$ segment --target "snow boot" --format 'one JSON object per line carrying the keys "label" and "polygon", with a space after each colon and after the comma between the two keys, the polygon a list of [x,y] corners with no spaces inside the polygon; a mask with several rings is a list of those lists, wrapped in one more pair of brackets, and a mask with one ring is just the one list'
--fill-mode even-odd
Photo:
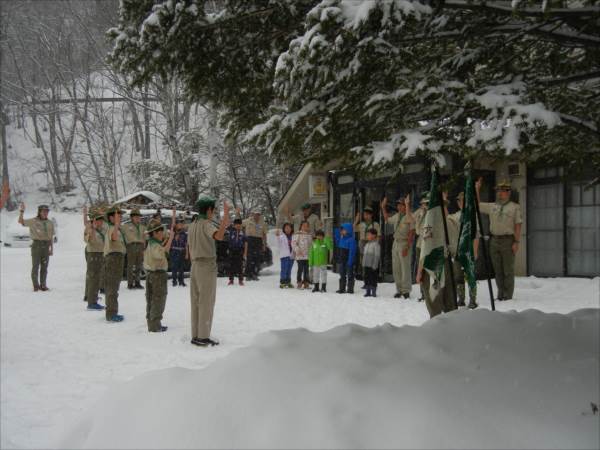
{"label": "snow boot", "polygon": [[371,288],[371,297],[377,297],[376,290],[377,292],[377,288],[376,287],[372,287],[374,288]]}
{"label": "snow boot", "polygon": [[371,295],[371,290],[370,286],[366,286],[365,288],[366,292],[364,295],[364,297],[370,297]]}
{"label": "snow boot", "polygon": [[319,292],[319,283],[315,283],[314,286],[313,290],[312,291],[313,293],[318,292]]}
{"label": "snow boot", "polygon": [[321,292],[325,293],[327,292],[326,289],[326,283],[322,283],[321,286]]}
{"label": "snow boot", "polygon": [[122,315],[116,314],[106,320],[109,322],[121,322],[124,320],[124,316]]}
{"label": "snow boot", "polygon": [[401,298],[402,294],[398,293],[397,292],[394,296],[394,298],[399,299],[397,298]]}
{"label": "snow boot", "polygon": [[342,279],[340,279],[339,282],[339,289],[335,293],[342,294],[346,293],[346,284],[344,280]]}
{"label": "snow boot", "polygon": [[87,310],[94,311],[101,311],[105,309],[106,308],[102,305],[97,303],[94,303],[87,306]]}

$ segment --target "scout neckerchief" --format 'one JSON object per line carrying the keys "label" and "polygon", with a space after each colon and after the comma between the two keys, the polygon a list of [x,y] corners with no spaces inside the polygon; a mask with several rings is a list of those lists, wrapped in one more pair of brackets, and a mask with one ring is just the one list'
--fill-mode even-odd
{"label": "scout neckerchief", "polygon": [[510,201],[510,199],[503,203],[499,202],[497,203],[500,205],[499,214],[499,218],[503,218],[502,217],[504,213],[504,208]]}
{"label": "scout neckerchief", "polygon": [[134,224],[137,230],[137,234],[138,240],[141,240],[140,228],[140,224]]}

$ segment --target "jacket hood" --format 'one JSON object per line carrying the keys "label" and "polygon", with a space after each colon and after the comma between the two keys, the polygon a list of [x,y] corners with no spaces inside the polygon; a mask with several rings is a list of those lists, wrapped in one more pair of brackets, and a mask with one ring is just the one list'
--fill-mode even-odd
{"label": "jacket hood", "polygon": [[350,223],[343,223],[341,227],[345,230],[348,236],[352,236],[353,234],[353,225]]}

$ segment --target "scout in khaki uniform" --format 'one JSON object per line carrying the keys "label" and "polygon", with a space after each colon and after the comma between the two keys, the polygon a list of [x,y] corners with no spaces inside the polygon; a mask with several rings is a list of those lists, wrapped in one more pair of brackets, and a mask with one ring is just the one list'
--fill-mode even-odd
{"label": "scout in khaki uniform", "polygon": [[133,209],[130,214],[131,222],[127,223],[122,226],[122,231],[125,238],[127,259],[127,271],[128,289],[143,289],[140,280],[140,271],[142,267],[146,240],[145,236],[146,230],[146,226],[141,223],[141,214],[139,209]]}
{"label": "scout in khaki uniform", "polygon": [[390,217],[387,208],[387,198],[384,198],[381,205],[385,221],[393,226],[394,232],[394,240],[392,248],[392,258],[393,274],[397,292],[393,298],[409,298],[412,286],[412,273],[411,269],[412,247],[415,234],[414,219],[410,211],[409,196],[398,199],[396,203],[397,209],[397,213]]}
{"label": "scout in khaki uniform", "polygon": [[[450,253],[453,259],[453,269],[458,298],[458,306],[465,306],[465,297],[466,299],[465,289],[466,279],[464,270],[456,255],[458,245],[461,222],[462,211],[464,203],[464,192],[460,192],[456,198],[458,209],[454,214],[447,215],[447,222],[450,245]],[[473,309],[478,306],[476,301],[477,293],[476,287],[472,289],[469,286],[469,308]],[[476,261],[478,255],[479,235],[479,228],[477,228],[476,238],[473,240],[474,258]]]}
{"label": "scout in khaki uniform", "polygon": [[246,267],[246,279],[257,281],[262,258],[262,255],[266,248],[266,237],[267,227],[260,213],[255,211],[251,217],[243,221],[243,227],[246,234],[248,245]]}
{"label": "scout in khaki uniform", "polygon": [[54,226],[52,221],[48,220],[48,215],[49,209],[47,205],[40,205],[38,208],[38,213],[36,217],[28,219],[23,218],[25,207],[24,203],[21,203],[19,212],[18,223],[29,228],[32,243],[31,247],[32,265],[31,277],[34,291],[42,290],[47,292],[48,288],[46,283],[49,258],[53,253]]}
{"label": "scout in khaki uniform", "polygon": [[106,314],[106,320],[112,322],[120,322],[125,318],[118,314],[118,292],[123,273],[123,268],[126,251],[125,240],[120,228],[122,212],[118,206],[114,206],[107,210],[106,216],[108,223],[107,231],[105,237],[104,255],[105,265],[105,292]]}
{"label": "scout in khaki uniform", "polygon": [[[514,285],[514,266],[515,256],[519,247],[522,222],[522,218],[520,206],[510,200],[511,187],[509,182],[505,181],[496,185],[497,199],[496,203],[479,203],[481,213],[489,214],[491,239],[490,246],[490,255],[495,275],[498,292],[498,301],[513,299]],[[482,181],[480,178],[476,183],[476,192],[479,199]]]}
{"label": "scout in khaki uniform", "polygon": [[[429,192],[424,192],[421,196],[420,207],[412,214],[414,219],[416,236],[417,236],[416,243],[416,264],[418,268],[423,237],[423,227],[429,199]],[[423,289],[422,283],[419,283],[421,296],[418,300],[420,302],[424,300],[429,294],[427,289]],[[427,284],[428,282],[428,275],[425,271],[423,278],[427,278]]]}
{"label": "scout in khaki uniform", "polygon": [[218,342],[210,338],[216,294],[217,269],[215,240],[222,241],[229,223],[229,205],[224,202],[224,213],[218,229],[213,225],[212,219],[215,214],[215,200],[208,197],[201,197],[197,202],[198,217],[196,221],[189,225],[188,242],[190,257],[192,261],[190,286],[191,302],[191,343],[199,346],[218,345]]}
{"label": "scout in khaki uniform", "polygon": [[146,319],[149,332],[163,332],[167,330],[167,326],[163,326],[161,322],[165,306],[167,294],[168,275],[167,271],[168,267],[168,261],[167,257],[175,234],[174,231],[176,216],[176,212],[173,208],[173,213],[169,237],[166,243],[163,243],[164,235],[164,228],[160,220],[153,220],[149,223],[147,232],[149,236],[148,244],[144,253],[143,266],[147,273],[146,284]]}
{"label": "scout in khaki uniform", "polygon": [[104,263],[104,244],[105,236],[103,212],[93,208],[88,212],[86,207],[83,209],[85,226],[84,235],[84,241],[86,244],[86,271],[85,298],[88,304],[87,310],[104,310],[104,306],[100,305],[97,301],[100,285],[100,277]]}
{"label": "scout in khaki uniform", "polygon": [[302,213],[300,214],[292,215],[289,210],[289,208],[286,209],[287,220],[294,225],[294,230],[299,230],[302,222],[306,221],[309,225],[309,232],[313,237],[317,231],[324,229],[323,223],[320,219],[316,214],[312,213],[312,206],[308,203],[302,204]]}

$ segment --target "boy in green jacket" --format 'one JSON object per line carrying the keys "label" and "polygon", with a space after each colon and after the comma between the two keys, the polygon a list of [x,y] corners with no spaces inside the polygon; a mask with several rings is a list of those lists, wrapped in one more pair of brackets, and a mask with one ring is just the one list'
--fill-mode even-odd
{"label": "boy in green jacket", "polygon": [[[315,237],[309,251],[309,267],[312,273],[314,288],[312,292],[326,292],[327,274],[327,266],[330,260],[333,249],[333,245],[330,238],[325,238],[323,230],[316,231]],[[321,288],[319,287],[319,283],[321,283]]]}

